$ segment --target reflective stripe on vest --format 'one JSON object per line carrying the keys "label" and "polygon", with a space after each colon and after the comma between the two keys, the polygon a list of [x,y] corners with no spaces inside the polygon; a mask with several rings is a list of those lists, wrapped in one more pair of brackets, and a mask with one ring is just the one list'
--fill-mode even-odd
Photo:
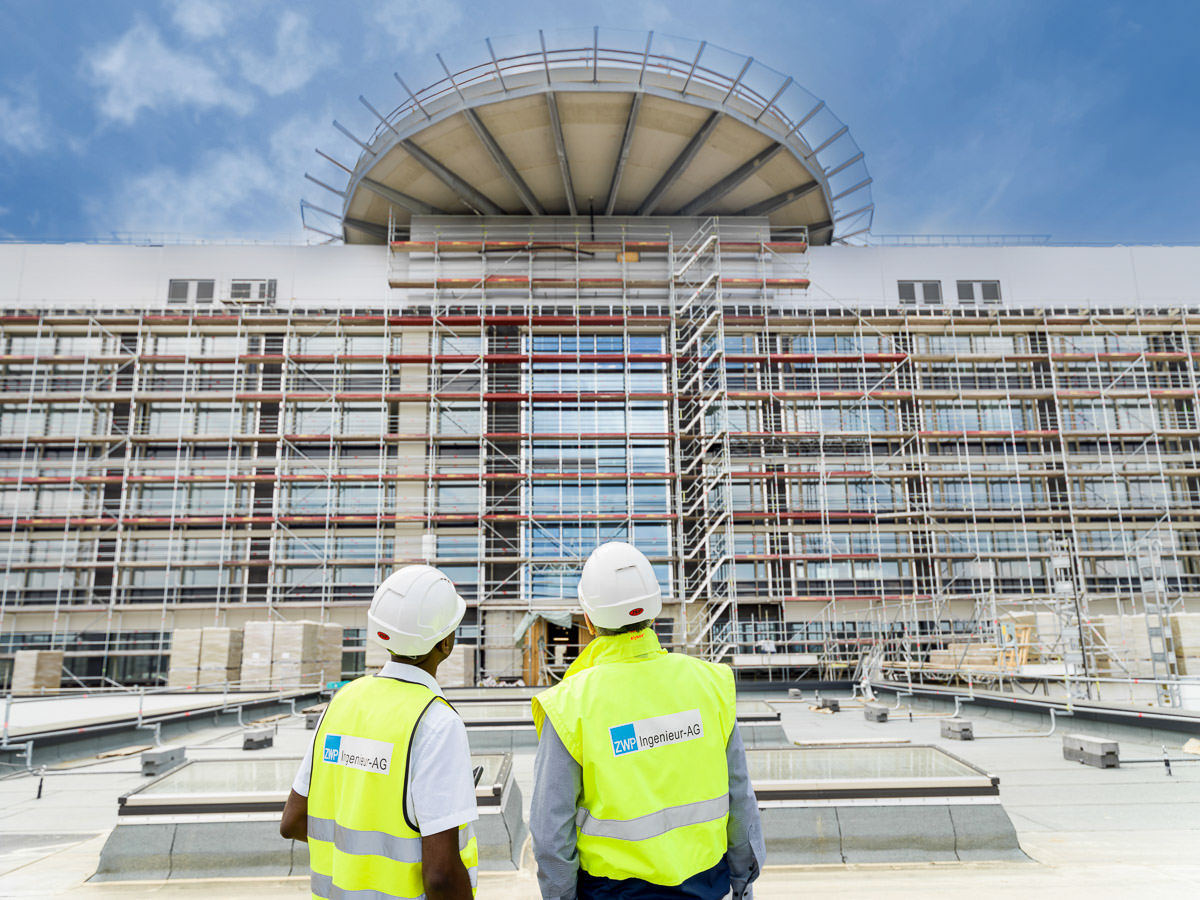
{"label": "reflective stripe on vest", "polygon": [[[344,853],[358,855],[378,855],[403,863],[419,863],[422,859],[421,837],[400,837],[383,832],[358,830],[339,825],[335,820],[308,816],[308,838],[332,842],[338,850]],[[460,840],[460,849],[465,846],[465,841]]]}
{"label": "reflective stripe on vest", "polygon": [[[727,850],[728,776],[726,749],[736,718],[732,669],[662,650],[652,629],[594,638],[560,683],[539,694],[532,703],[536,727],[548,721],[581,769],[582,789],[577,812],[577,847],[581,868],[591,875],[619,880],[634,878],[665,886],[675,885],[719,863]],[[540,791],[562,790],[563,785],[538,785]]]}
{"label": "reflective stripe on vest", "polygon": [[[409,761],[413,735],[428,706],[442,701],[426,686],[379,676],[370,676],[353,681],[336,694],[322,719],[314,739],[313,766],[308,802],[308,827],[311,891],[314,897],[371,900],[378,898],[423,898],[422,839],[406,808]],[[472,825],[459,827],[459,855],[475,889],[478,847]]]}
{"label": "reflective stripe on vest", "polygon": [[727,793],[720,797],[662,809],[634,819],[623,820],[594,818],[587,809],[578,809],[576,823],[581,834],[630,841],[642,841],[663,835],[677,828],[706,823],[727,816],[729,808],[729,798]]}
{"label": "reflective stripe on vest", "polygon": [[330,900],[424,900],[425,894],[423,893],[414,898],[402,897],[371,889],[347,890],[336,887],[333,883],[332,876],[324,875],[313,872],[310,877],[310,890],[313,896]]}
{"label": "reflective stripe on vest", "polygon": [[[333,884],[332,877],[312,872],[310,876],[310,891],[314,896],[328,900],[424,900],[424,893],[412,898],[400,898],[395,895],[372,889],[346,890],[337,887]],[[477,888],[477,867],[472,866],[468,871],[471,887],[474,892]]]}

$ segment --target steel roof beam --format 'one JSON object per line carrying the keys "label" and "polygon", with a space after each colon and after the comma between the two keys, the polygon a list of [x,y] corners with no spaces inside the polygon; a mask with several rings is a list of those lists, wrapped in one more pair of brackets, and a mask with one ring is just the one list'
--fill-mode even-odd
{"label": "steel roof beam", "polygon": [[388,237],[388,230],[386,225],[378,224],[355,218],[347,217],[343,221],[343,225],[363,233],[371,237],[387,241]]}
{"label": "steel roof beam", "polygon": [[738,186],[753,174],[784,147],[781,143],[775,142],[760,152],[678,210],[674,215],[683,216],[698,215]]}
{"label": "steel roof beam", "polygon": [[641,216],[651,215],[666,192],[674,183],[692,161],[723,117],[723,113],[713,111],[682,151],[669,166],[658,182],[651,190],[635,214]]}
{"label": "steel roof beam", "polygon": [[404,139],[399,144],[415,159],[458,195],[462,201],[482,215],[501,216],[505,214],[504,210],[478,190],[410,139]]}
{"label": "steel roof beam", "polygon": [[572,217],[577,215],[577,210],[573,186],[562,127],[555,92],[551,90],[546,93],[553,137],[565,190],[569,213]]}
{"label": "steel roof beam", "polygon": [[818,182],[814,180],[751,205],[734,214],[740,216],[760,216],[767,215],[798,199],[811,193],[819,188]]}
{"label": "steel roof beam", "polygon": [[613,213],[622,175],[629,153],[643,94],[639,91],[634,93],[612,177],[604,214],[609,217]]}
{"label": "steel roof beam", "polygon": [[540,216],[546,214],[545,210],[474,110],[469,108],[463,110],[463,114],[493,160],[514,189],[530,213]]}
{"label": "steel roof beam", "polygon": [[360,186],[374,193],[388,201],[407,210],[411,213],[419,215],[445,215],[446,211],[409,195],[405,194],[367,177],[363,177],[359,182]]}

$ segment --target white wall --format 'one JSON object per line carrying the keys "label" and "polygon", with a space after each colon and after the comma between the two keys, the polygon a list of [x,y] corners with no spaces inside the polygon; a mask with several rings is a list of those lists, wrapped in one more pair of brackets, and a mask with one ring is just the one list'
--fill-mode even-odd
{"label": "white wall", "polygon": [[232,279],[277,279],[277,304],[297,303],[332,306],[382,304],[387,296],[387,255],[385,246],[330,246],[200,245],[150,247],[74,244],[0,244],[0,305],[11,308],[123,308],[165,305],[169,279],[215,279],[219,296]]}
{"label": "white wall", "polygon": [[[206,245],[146,247],[74,244],[0,244],[0,308],[128,308],[164,306],[170,278],[216,279],[219,293],[235,278],[273,278],[277,280],[277,305],[336,306],[382,305],[391,295],[393,304],[399,299],[387,286],[387,250],[382,246],[337,246]],[[1200,306],[1200,247],[850,247],[815,247],[808,252],[812,285],[807,295],[793,294],[787,299],[805,306],[895,306],[898,280],[940,280],[946,305],[955,305],[957,279],[999,280],[1005,306],[1157,307]]]}
{"label": "white wall", "polygon": [[1048,306],[1108,307],[1141,306],[1200,306],[1200,247],[1125,246],[1101,247],[845,247],[815,247],[809,250],[811,287],[808,295],[814,306],[833,298],[847,303],[896,305],[898,280],[941,280],[945,305],[956,305],[956,280],[1000,280],[1003,305],[1026,308]]}

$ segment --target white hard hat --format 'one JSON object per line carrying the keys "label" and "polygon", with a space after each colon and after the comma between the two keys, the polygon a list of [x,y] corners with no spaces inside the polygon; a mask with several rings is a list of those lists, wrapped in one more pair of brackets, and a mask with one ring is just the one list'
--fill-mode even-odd
{"label": "white hard hat", "polygon": [[655,618],[662,609],[661,590],[651,564],[643,553],[628,543],[615,541],[605,543],[596,548],[585,563],[578,588],[578,594],[581,605],[594,625],[608,629],[618,629],[637,622]]}
{"label": "white hard hat", "polygon": [[369,637],[397,655],[412,657],[424,655],[456,629],[465,612],[466,604],[449,578],[437,569],[427,565],[409,565],[397,570],[380,584],[375,593],[367,616]]}

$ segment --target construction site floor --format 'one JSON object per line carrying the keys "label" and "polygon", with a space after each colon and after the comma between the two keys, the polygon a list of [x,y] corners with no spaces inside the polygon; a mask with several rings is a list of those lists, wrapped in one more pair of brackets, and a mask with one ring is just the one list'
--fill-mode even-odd
{"label": "construction site floor", "polygon": [[[1195,895],[1200,882],[1200,762],[1175,764],[1170,776],[1159,762],[1099,770],[1062,760],[1061,731],[1074,730],[1069,723],[1050,736],[972,711],[964,714],[975,722],[976,742],[942,740],[938,716],[896,708],[887,723],[865,722],[861,709],[842,694],[843,712],[832,715],[813,712],[807,702],[756,693],[748,697],[776,702],[789,738],[803,742],[893,739],[938,745],[999,777],[1002,800],[1030,862],[843,865],[768,867],[756,885],[756,898],[789,898],[813,893],[868,897],[929,897],[931,892],[970,891],[972,898],[1010,896],[1017,890],[1061,897],[1174,897]],[[117,797],[145,782],[136,755],[98,762],[92,759],[61,764],[45,774],[41,799],[37,798],[39,775],[22,774],[0,780],[0,896],[140,896],[154,894],[257,898],[307,895],[307,878],[214,879],[89,883],[107,834],[116,822]],[[530,898],[538,896],[531,852],[526,844],[519,872],[481,872],[479,898]],[[226,727],[190,733],[185,739],[189,760],[242,754],[240,730]],[[282,722],[274,748],[255,752],[255,757],[299,757],[312,736],[299,717]],[[514,775],[521,788],[527,813],[532,787],[532,753],[514,757]],[[1121,740],[1123,759],[1161,757],[1162,745]],[[1010,739],[988,740],[987,735],[1024,735]],[[1188,736],[1182,734],[1171,755]]]}

